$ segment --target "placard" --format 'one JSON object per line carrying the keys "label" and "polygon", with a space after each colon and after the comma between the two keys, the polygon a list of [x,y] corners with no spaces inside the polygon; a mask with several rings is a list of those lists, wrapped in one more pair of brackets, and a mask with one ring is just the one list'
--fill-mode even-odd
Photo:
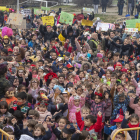
{"label": "placard", "polygon": [[26,19],[23,19],[23,21],[21,25],[12,25],[11,28],[14,29],[26,29]]}
{"label": "placard", "polygon": [[82,25],[85,26],[93,26],[93,21],[82,19]]}
{"label": "placard", "polygon": [[38,9],[34,8],[34,14],[38,15],[43,14],[45,14],[43,13],[45,12],[40,9]]}
{"label": "placard", "polygon": [[23,20],[23,18],[22,14],[12,13],[11,12],[8,18],[7,23],[8,24],[21,25]]}
{"label": "placard", "polygon": [[65,12],[62,11],[61,13],[59,22],[62,23],[63,23],[67,24],[72,25],[73,20],[74,16],[75,15]]}
{"label": "placard", "polygon": [[83,19],[84,19],[84,15],[82,14],[78,14],[76,17],[77,20],[80,21]]}
{"label": "placard", "polygon": [[50,8],[49,7],[45,7],[41,6],[41,9],[44,10],[50,11]]}
{"label": "placard", "polygon": [[125,32],[138,32],[138,28],[125,28]]}
{"label": "placard", "polygon": [[130,20],[126,20],[126,28],[136,28],[136,23],[140,23],[140,20],[138,19],[134,19]]}
{"label": "placard", "polygon": [[101,31],[107,31],[108,29],[115,30],[115,25],[110,23],[104,23],[98,22],[96,29],[97,30],[99,30],[101,27]]}
{"label": "placard", "polygon": [[54,26],[54,17],[52,16],[44,16],[46,17],[41,17],[42,19],[43,25],[47,25]]}
{"label": "placard", "polygon": [[83,7],[83,12],[90,12],[88,13],[94,12],[94,9],[93,8],[89,8]]}
{"label": "placard", "polygon": [[26,16],[31,15],[32,11],[31,13],[31,9],[23,9],[23,11]]}

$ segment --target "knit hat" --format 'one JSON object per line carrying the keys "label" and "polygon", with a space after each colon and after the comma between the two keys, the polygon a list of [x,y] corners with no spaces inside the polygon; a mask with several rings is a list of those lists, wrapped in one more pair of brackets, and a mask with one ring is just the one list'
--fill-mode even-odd
{"label": "knit hat", "polygon": [[62,131],[67,134],[72,134],[76,132],[74,131],[76,131],[74,126],[69,124],[67,125],[66,125],[64,129]]}
{"label": "knit hat", "polygon": [[116,118],[116,119],[112,121],[114,122],[122,122],[124,117],[124,116],[119,114]]}

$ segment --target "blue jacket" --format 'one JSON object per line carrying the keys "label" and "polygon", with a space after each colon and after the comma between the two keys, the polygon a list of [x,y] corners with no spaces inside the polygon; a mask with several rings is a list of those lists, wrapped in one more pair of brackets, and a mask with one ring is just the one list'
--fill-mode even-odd
{"label": "blue jacket", "polygon": [[[133,140],[137,140],[137,130],[130,130],[132,131],[128,131],[128,132],[130,135],[132,139]],[[128,120],[124,118],[121,125],[121,128],[131,128],[127,125],[128,121]],[[139,136],[138,140],[140,140],[140,135]],[[140,134],[140,130],[139,133]],[[140,128],[140,125],[139,126]]]}
{"label": "blue jacket", "polygon": [[109,127],[106,125],[104,127],[104,133],[108,135],[111,135],[112,131],[118,128],[117,127],[116,125]]}
{"label": "blue jacket", "polygon": [[31,41],[28,43],[28,46],[33,48],[34,43]]}

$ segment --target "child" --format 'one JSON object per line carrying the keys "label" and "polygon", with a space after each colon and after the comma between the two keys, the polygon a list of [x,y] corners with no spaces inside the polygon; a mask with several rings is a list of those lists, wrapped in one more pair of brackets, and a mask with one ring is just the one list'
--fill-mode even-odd
{"label": "child", "polygon": [[[125,140],[126,138],[125,139],[126,135],[125,137],[125,132],[121,131],[123,132],[119,132],[116,137],[115,140]],[[132,140],[130,136],[128,137],[127,135],[127,140]]]}
{"label": "child", "polygon": [[40,114],[39,115],[38,111],[34,110],[29,110],[28,115],[28,119],[30,119],[39,120]]}
{"label": "child", "polygon": [[131,80],[136,89],[136,95],[139,96],[140,94],[140,79],[138,84],[133,76],[131,79]]}
{"label": "child", "polygon": [[81,109],[82,107],[85,103],[85,99],[83,95],[81,97],[76,95],[77,94],[74,95],[73,93],[73,96],[71,96],[68,103],[69,115],[69,121],[73,123],[76,123],[76,119],[75,112],[76,114],[76,109],[79,108]]}
{"label": "child", "polygon": [[26,114],[30,108],[31,106],[31,104],[27,102],[27,94],[25,92],[21,92],[17,94],[17,102],[14,102],[13,105],[12,109],[15,110],[19,107],[21,111],[21,112]]}
{"label": "child", "polygon": [[34,110],[37,110],[38,111],[40,115],[39,119],[42,123],[47,115],[49,116],[53,116],[52,115],[47,109],[48,104],[42,101],[43,102],[39,102],[38,105],[38,107]]}
{"label": "child", "polygon": [[114,105],[114,109],[112,115],[112,117],[110,118],[115,119],[118,113],[122,115],[126,112],[124,111],[127,111],[127,107],[129,103],[130,99],[129,100],[129,96],[125,96],[124,93],[119,92],[119,94],[114,97],[114,103],[113,101]]}
{"label": "child", "polygon": [[137,104],[134,104],[134,102],[135,98],[131,97],[130,96],[130,101],[129,106],[133,109],[135,110],[135,115],[136,113],[139,117],[140,120],[140,115],[139,111],[140,107],[140,97]]}
{"label": "child", "polygon": [[81,112],[82,114],[81,115],[83,121],[89,114],[90,116],[90,109],[88,107],[84,106],[83,108],[82,106]]}
{"label": "child", "polygon": [[98,112],[97,119],[97,123],[96,121],[96,117],[91,115],[89,115],[84,119],[86,120],[82,121],[81,116],[80,110],[81,109],[77,108],[77,112],[75,113],[78,126],[80,128],[80,132],[81,131],[86,128],[86,131],[89,131],[90,135],[93,133],[97,134],[97,131],[98,133],[101,129],[102,121],[102,113],[100,112]]}
{"label": "child", "polygon": [[[121,128],[131,128],[140,127],[139,122],[139,118],[137,114],[132,114],[130,117],[129,112],[125,112],[125,116],[121,125]],[[138,136],[137,131],[138,130],[131,130],[127,132],[130,134],[130,135],[132,139],[132,140],[136,140],[137,138],[137,134]],[[139,140],[140,138],[140,134],[138,138]]]}

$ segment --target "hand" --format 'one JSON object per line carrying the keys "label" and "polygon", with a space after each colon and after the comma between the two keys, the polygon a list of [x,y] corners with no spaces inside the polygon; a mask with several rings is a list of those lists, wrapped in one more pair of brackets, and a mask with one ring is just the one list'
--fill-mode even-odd
{"label": "hand", "polygon": [[77,107],[76,112],[78,112],[82,109],[78,108]]}
{"label": "hand", "polygon": [[118,92],[119,95],[123,93],[123,88],[121,88],[119,94]]}
{"label": "hand", "polygon": [[51,98],[55,95],[52,93],[48,96]]}
{"label": "hand", "polygon": [[9,135],[9,139],[11,140],[15,140],[15,136],[13,135]]}
{"label": "hand", "polygon": [[98,115],[100,118],[102,115],[102,114],[99,110]]}
{"label": "hand", "polygon": [[127,119],[132,115],[129,115],[129,111],[126,111],[125,114],[125,119]]}
{"label": "hand", "polygon": [[44,121],[43,123],[43,127],[47,130],[48,129],[47,122]]}
{"label": "hand", "polygon": [[76,130],[77,135],[78,134],[79,134],[83,133],[79,130]]}
{"label": "hand", "polygon": [[0,122],[3,122],[4,118],[4,116],[0,117]]}
{"label": "hand", "polygon": [[17,121],[14,117],[11,121],[14,126],[17,122]]}
{"label": "hand", "polygon": [[84,95],[81,95],[82,98],[84,98]]}
{"label": "hand", "polygon": [[109,121],[105,122],[105,124],[109,127],[111,127],[109,123]]}

